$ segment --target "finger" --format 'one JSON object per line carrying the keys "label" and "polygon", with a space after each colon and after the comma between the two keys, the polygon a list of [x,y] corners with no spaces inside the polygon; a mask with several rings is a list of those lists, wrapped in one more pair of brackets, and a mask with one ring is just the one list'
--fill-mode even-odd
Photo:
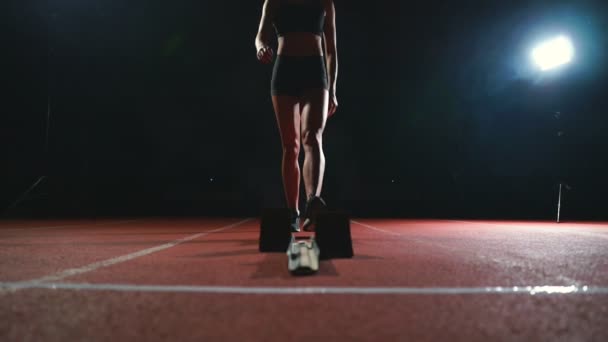
{"label": "finger", "polygon": [[260,51],[260,52],[262,59],[266,59],[266,57],[268,54],[266,49],[264,48],[263,47]]}
{"label": "finger", "polygon": [[264,49],[260,49],[259,56],[258,54],[258,58],[262,63],[266,63],[266,55],[263,50]]}
{"label": "finger", "polygon": [[332,116],[334,111],[334,107],[332,102],[330,102],[328,108],[328,116],[330,117]]}
{"label": "finger", "polygon": [[257,52],[258,55],[260,56],[264,56],[266,53],[268,48],[266,47],[261,47]]}

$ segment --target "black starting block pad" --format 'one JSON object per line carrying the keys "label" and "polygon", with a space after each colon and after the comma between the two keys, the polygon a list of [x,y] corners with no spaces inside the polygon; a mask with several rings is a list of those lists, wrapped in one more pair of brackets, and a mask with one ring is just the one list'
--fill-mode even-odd
{"label": "black starting block pad", "polygon": [[308,275],[316,273],[319,268],[319,255],[320,251],[314,237],[310,237],[310,239],[302,240],[293,236],[287,251],[288,261],[288,270],[294,275]]}
{"label": "black starting block pad", "polygon": [[289,246],[292,238],[290,227],[290,211],[286,208],[269,208],[262,211],[260,227],[259,250],[261,252],[270,252],[285,253]]}
{"label": "black starting block pad", "polygon": [[319,213],[316,220],[315,237],[316,242],[320,251],[320,259],[323,260],[338,258],[352,258],[354,255],[350,226],[350,219],[347,213],[340,211],[331,211],[327,210]]}

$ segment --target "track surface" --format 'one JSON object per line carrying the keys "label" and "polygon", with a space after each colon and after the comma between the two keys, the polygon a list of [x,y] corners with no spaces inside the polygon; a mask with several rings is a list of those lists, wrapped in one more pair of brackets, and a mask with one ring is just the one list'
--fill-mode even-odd
{"label": "track surface", "polygon": [[276,341],[397,340],[420,341],[608,341],[608,223],[570,223],[354,219],[351,224],[355,258],[323,261],[317,276],[295,278],[288,273],[284,254],[262,254],[257,251],[258,219],[173,219],[143,218],[127,220],[0,221],[0,341],[113,341],[134,340],[157,341],[173,340],[188,341]]}

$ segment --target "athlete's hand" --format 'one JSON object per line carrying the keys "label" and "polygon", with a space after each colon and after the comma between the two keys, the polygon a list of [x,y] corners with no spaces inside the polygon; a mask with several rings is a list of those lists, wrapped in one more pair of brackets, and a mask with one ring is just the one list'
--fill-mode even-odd
{"label": "athlete's hand", "polygon": [[331,90],[330,89],[329,95],[328,114],[328,118],[332,117],[335,113],[337,109],[338,105],[337,96],[336,98],[335,91]]}
{"label": "athlete's hand", "polygon": [[265,47],[260,48],[257,53],[257,59],[261,62],[265,64],[271,63],[273,58],[273,52],[272,48],[268,46],[263,46]]}

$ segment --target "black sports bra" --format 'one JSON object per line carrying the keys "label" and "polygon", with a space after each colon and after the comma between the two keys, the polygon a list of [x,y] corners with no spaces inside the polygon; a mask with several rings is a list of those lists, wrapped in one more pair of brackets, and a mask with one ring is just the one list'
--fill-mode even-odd
{"label": "black sports bra", "polygon": [[290,2],[287,0],[280,0],[278,9],[274,18],[273,23],[278,36],[282,36],[286,33],[291,32],[307,32],[319,35],[322,35],[323,31],[325,16],[325,12],[320,0],[308,0],[297,2]]}

